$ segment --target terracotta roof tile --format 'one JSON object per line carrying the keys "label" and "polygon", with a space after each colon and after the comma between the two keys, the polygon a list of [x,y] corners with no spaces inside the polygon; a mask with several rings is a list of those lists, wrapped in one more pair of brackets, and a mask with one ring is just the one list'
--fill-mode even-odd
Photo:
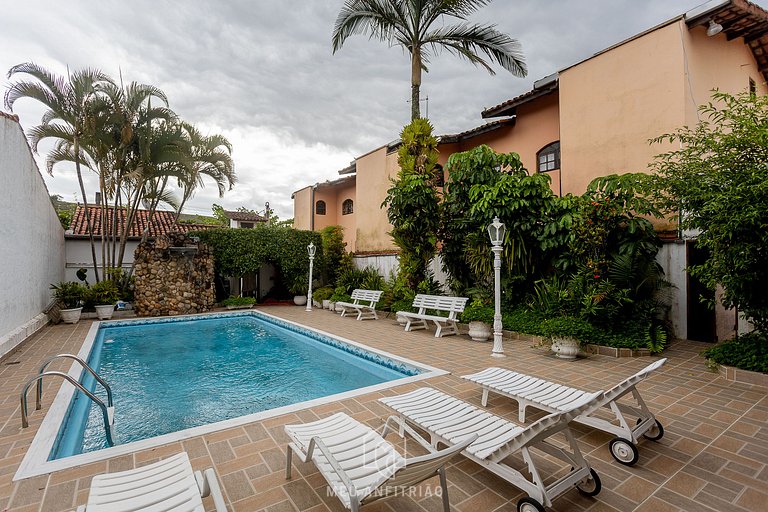
{"label": "terracotta roof tile", "polygon": [[233,220],[239,221],[260,222],[266,222],[267,219],[263,216],[258,214],[249,212],[229,211],[224,211],[225,215],[229,218]]}
{"label": "terracotta roof tile", "polygon": [[3,117],[16,122],[19,122],[19,118],[18,115],[5,113],[7,112],[0,111],[0,117]]}
{"label": "terracotta roof tile", "polygon": [[[173,231],[187,232],[222,227],[200,224],[178,224],[174,221],[175,213],[168,211],[156,211],[150,225],[149,220],[149,210],[137,210],[134,222],[129,232],[129,238],[141,238],[148,224],[149,226],[149,236],[154,238],[160,235],[165,235]],[[78,205],[72,219],[69,229],[66,233],[66,237],[84,237],[89,235],[84,205]],[[102,232],[101,217],[101,207],[89,205],[88,209],[94,236],[101,236]],[[117,209],[117,218],[118,236],[122,231],[125,220],[125,209]],[[111,234],[115,209],[110,206],[107,216],[107,235]]]}

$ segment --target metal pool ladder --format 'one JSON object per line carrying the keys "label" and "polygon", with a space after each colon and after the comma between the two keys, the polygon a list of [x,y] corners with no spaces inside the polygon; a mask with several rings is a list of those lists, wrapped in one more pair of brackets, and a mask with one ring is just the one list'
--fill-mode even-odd
{"label": "metal pool ladder", "polygon": [[[20,395],[22,428],[28,428],[28,419],[27,393],[32,384],[37,383],[36,392],[36,405],[35,410],[41,410],[42,392],[42,381],[44,377],[51,376],[61,377],[68,381],[100,407],[102,413],[105,429],[106,438],[109,446],[114,446],[113,432],[114,422],[114,412],[113,397],[111,388],[84,360],[73,354],[58,354],[48,359],[40,368],[37,375],[28,381],[25,385]],[[78,363],[93,376],[96,381],[103,386],[107,394],[107,404],[87,389],[78,381],[66,373],[57,371],[45,371],[46,367],[53,361],[62,358],[72,359]]]}

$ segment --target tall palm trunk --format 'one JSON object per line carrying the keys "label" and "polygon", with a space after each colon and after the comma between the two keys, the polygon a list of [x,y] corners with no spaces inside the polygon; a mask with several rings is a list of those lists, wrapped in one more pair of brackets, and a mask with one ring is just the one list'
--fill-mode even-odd
{"label": "tall palm trunk", "polygon": [[422,75],[421,46],[414,46],[412,53],[412,75],[411,80],[412,84],[411,99],[411,121],[420,118],[420,88]]}
{"label": "tall palm trunk", "polygon": [[73,138],[73,142],[76,172],[80,189],[83,199],[83,205],[85,213],[87,227],[91,249],[93,266],[95,277],[95,282],[99,283],[99,274],[93,232],[88,205],[86,192],[84,186],[80,164],[79,151],[79,138],[76,133]]}

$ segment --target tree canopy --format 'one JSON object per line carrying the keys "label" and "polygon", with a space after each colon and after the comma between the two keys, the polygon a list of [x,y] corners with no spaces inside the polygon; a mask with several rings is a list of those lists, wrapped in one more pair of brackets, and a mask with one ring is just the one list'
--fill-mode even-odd
{"label": "tree canopy", "polygon": [[657,156],[653,164],[657,197],[665,209],[678,219],[681,229],[694,232],[698,244],[709,252],[709,257],[703,264],[693,266],[688,270],[713,290],[720,284],[723,288],[722,303],[727,307],[735,307],[752,319],[756,328],[764,333],[768,330],[768,198],[768,97],[745,93],[734,95],[715,91],[712,101],[700,107],[701,122],[693,128],[686,127],[657,138],[653,142],[676,142],[681,148]]}

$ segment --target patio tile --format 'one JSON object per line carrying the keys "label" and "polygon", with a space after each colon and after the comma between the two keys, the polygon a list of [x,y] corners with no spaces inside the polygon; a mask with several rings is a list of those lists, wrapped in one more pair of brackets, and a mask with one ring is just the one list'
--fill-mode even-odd
{"label": "patio tile", "polygon": [[[341,410],[374,427],[380,427],[390,412],[377,399],[429,385],[478,405],[481,391],[459,377],[493,365],[525,372],[563,384],[591,390],[606,389],[645,366],[649,359],[593,356],[571,363],[557,360],[527,340],[505,340],[506,359],[490,358],[490,344],[473,343],[465,335],[435,339],[432,332],[406,333],[390,319],[358,322],[318,310],[308,314],[301,308],[272,307],[264,311],[390,352],[447,370],[452,374],[319,406],[88,465],[18,482],[10,481],[61,384],[50,379],[44,382],[44,408],[30,416],[31,428],[22,430],[18,421],[18,388],[44,358],[57,352],[76,352],[91,324],[85,320],[75,326],[54,326],[43,329],[0,363],[0,510],[33,512],[70,510],[86,500],[93,475],[143,465],[183,450],[189,453],[194,469],[215,467],[231,512],[335,512],[344,510],[312,463],[295,462],[294,479],[285,480],[285,424],[309,422]],[[692,342],[675,342],[667,349],[668,364],[639,386],[644,397],[667,431],[659,442],[643,440],[638,444],[641,459],[631,468],[615,463],[606,448],[611,436],[578,424],[574,432],[585,455],[603,480],[603,493],[590,499],[572,489],[553,503],[551,512],[665,511],[761,510],[768,501],[768,402],[765,388],[727,381],[706,369],[699,352],[705,345]],[[522,492],[474,463],[458,457],[448,465],[447,472],[452,509],[460,512],[513,512]],[[418,494],[377,502],[365,508],[365,512],[441,512],[442,500],[434,494],[435,478],[417,488]],[[496,415],[517,421],[517,403],[500,396],[492,396],[488,406]],[[411,456],[425,452],[391,434],[387,439]],[[547,461],[542,465],[549,480],[564,469]],[[530,408],[526,420],[535,421],[543,413]],[[51,368],[66,369],[69,365],[57,362]],[[513,463],[523,465],[519,457],[512,458]],[[19,364],[2,364],[18,360]]]}

